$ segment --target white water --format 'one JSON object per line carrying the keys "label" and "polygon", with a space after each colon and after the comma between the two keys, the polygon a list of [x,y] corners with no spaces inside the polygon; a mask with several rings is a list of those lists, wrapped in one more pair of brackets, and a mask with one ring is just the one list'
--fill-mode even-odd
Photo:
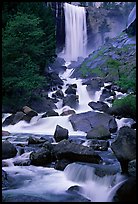
{"label": "white water", "polygon": [[80,7],[66,3],[64,4],[65,22],[65,44],[64,57],[65,60],[70,62],[71,61],[77,61],[78,57],[85,57],[86,55],[87,36],[86,16],[86,12],[84,7]]}

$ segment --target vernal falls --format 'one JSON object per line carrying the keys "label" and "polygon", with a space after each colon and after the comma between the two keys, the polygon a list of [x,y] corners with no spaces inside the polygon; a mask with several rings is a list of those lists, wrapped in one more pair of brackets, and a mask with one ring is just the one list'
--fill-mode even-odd
{"label": "vernal falls", "polygon": [[[16,156],[8,159],[3,159],[3,176],[9,178],[9,180],[3,189],[3,201],[6,202],[76,202],[74,201],[83,202],[111,202],[116,191],[119,187],[127,178],[119,173],[121,172],[119,163],[109,146],[107,151],[95,151],[102,157],[102,162],[98,164],[83,162],[70,162],[63,171],[58,170],[54,168],[55,161],[48,165],[42,166],[29,165],[30,154],[34,151],[39,150],[41,146],[35,144],[30,147],[27,147],[28,143],[28,136],[34,136],[39,139],[42,137],[46,139],[52,139],[51,145],[56,145],[57,143],[53,137],[57,124],[69,130],[69,136],[72,141],[78,140],[84,147],[89,146],[86,137],[86,132],[80,131],[74,131],[74,130],[69,120],[69,116],[56,116],[41,118],[44,113],[41,113],[37,116],[33,117],[29,124],[23,120],[14,125],[10,125],[3,127],[3,130],[11,132],[10,136],[3,136],[2,139],[4,141],[8,140],[10,142],[17,145],[17,152]],[[66,61],[69,62],[76,59],[80,56],[84,56],[86,47],[87,38],[85,9],[82,7],[75,6],[65,3],[64,7],[65,11],[66,34],[65,55]],[[79,103],[77,108],[71,108],[67,106],[62,106],[63,102],[62,98],[57,104],[57,109],[54,110],[60,114],[65,110],[73,109],[76,113],[84,113],[88,111],[95,111],[87,104],[91,101],[98,101],[104,87],[102,87],[99,91],[95,91],[93,95],[90,95],[87,90],[81,79],[71,78],[70,77],[75,68],[69,69],[67,68],[65,72],[59,75],[64,82],[62,90],[66,97],[65,89],[66,90],[68,84],[77,84],[76,95],[78,95]],[[120,128],[125,123],[118,119],[117,122]],[[52,94],[56,91],[49,92],[49,97],[52,97]],[[103,175],[104,170],[108,174]],[[69,63],[64,65],[68,68]],[[21,155],[22,148],[24,149]]]}

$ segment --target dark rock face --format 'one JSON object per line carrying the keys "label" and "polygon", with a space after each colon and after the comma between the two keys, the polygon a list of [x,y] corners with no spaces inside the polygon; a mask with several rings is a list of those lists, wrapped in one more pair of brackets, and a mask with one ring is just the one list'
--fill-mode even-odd
{"label": "dark rock face", "polygon": [[128,178],[128,180],[124,182],[121,186],[117,191],[113,199],[113,202],[136,202],[136,178]]}
{"label": "dark rock face", "polygon": [[105,113],[94,112],[88,111],[88,112],[77,114],[75,114],[69,117],[69,119],[72,125],[74,130],[76,131],[79,130],[87,133],[89,131],[93,128],[98,126],[101,125],[102,125],[108,129],[109,129],[109,122],[111,119],[115,121],[116,127],[117,125],[117,124],[114,118],[114,117],[111,116]]}
{"label": "dark rock face", "polygon": [[96,154],[92,148],[87,147],[80,144],[78,144],[65,140],[63,140],[57,144],[53,149],[53,153],[58,160],[66,159],[73,162],[74,161],[79,161],[93,163],[100,163],[102,161],[101,157],[97,154]]}
{"label": "dark rock face", "polygon": [[72,108],[76,109],[78,106],[79,105],[78,96],[77,96],[73,94],[70,94],[66,96],[63,100],[63,106],[70,106]]}
{"label": "dark rock face", "polygon": [[105,99],[110,97],[111,96],[115,96],[116,95],[114,91],[110,90],[111,89],[104,88],[100,97],[100,101],[104,101]]}
{"label": "dark rock face", "polygon": [[17,152],[17,151],[14,145],[12,144],[8,141],[4,141],[3,143],[2,141],[2,159],[6,159],[11,158],[15,156],[16,156]]}
{"label": "dark rock face", "polygon": [[52,158],[51,160],[51,152],[47,149],[43,147],[36,152],[32,152],[30,155],[30,160],[32,165],[40,166],[38,165],[43,166],[44,166],[51,162]]}
{"label": "dark rock face", "polygon": [[92,147],[94,150],[107,151],[109,146],[109,141],[101,140],[94,139],[90,139],[88,142],[89,147]]}
{"label": "dark rock face", "polygon": [[56,109],[57,108],[53,101],[51,100],[53,99],[48,99],[43,97],[43,98],[38,99],[34,99],[29,102],[30,106],[39,113],[48,111],[52,109]]}
{"label": "dark rock face", "polygon": [[67,165],[71,163],[72,162],[66,159],[61,159],[63,160],[57,160],[55,163],[54,168],[58,170],[62,170],[63,171]]}
{"label": "dark rock face", "polygon": [[92,101],[91,103],[90,101],[88,105],[94,110],[98,110],[101,111],[106,112],[109,107],[107,104],[101,101],[94,102]]}
{"label": "dark rock face", "polygon": [[54,135],[55,141],[58,142],[59,142],[64,139],[68,139],[68,130],[58,125],[57,124],[56,129]]}
{"label": "dark rock face", "polygon": [[108,126],[110,133],[115,133],[117,130],[117,124],[114,118],[112,119],[110,119],[109,122]]}
{"label": "dark rock face", "polygon": [[30,136],[28,139],[28,145],[31,144],[41,144],[45,142],[47,141],[44,139],[39,138],[41,139],[39,139],[35,137]]}
{"label": "dark rock face", "polygon": [[90,131],[87,132],[86,138],[89,139],[107,139],[111,138],[111,135],[108,129],[102,125],[98,125],[100,126],[93,127]]}
{"label": "dark rock face", "polygon": [[76,94],[76,88],[75,88],[71,85],[69,85],[69,86],[65,91],[66,94]]}
{"label": "dark rock face", "polygon": [[3,121],[2,125],[3,127],[6,126],[10,125],[12,122],[14,118],[15,114],[13,114],[9,116]]}
{"label": "dark rock face", "polygon": [[125,126],[121,128],[120,127],[117,138],[111,145],[111,148],[119,161],[121,165],[122,171],[122,173],[128,173],[128,162],[136,158],[136,131],[127,126]]}

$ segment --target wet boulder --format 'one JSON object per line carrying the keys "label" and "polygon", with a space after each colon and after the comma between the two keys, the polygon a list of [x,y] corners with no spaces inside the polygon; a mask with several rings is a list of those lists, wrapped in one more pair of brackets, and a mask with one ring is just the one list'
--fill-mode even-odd
{"label": "wet boulder", "polygon": [[58,142],[59,142],[64,139],[68,139],[68,130],[58,125],[57,124],[56,129],[54,135],[55,141]]}
{"label": "wet boulder", "polygon": [[104,84],[103,80],[101,80],[103,79],[99,77],[96,77],[92,78],[83,83],[83,84],[88,86],[86,88],[88,92],[95,91],[99,91]]}
{"label": "wet boulder", "polygon": [[113,202],[123,202],[121,203],[128,202],[136,202],[136,178],[127,178],[129,179],[125,181],[118,189],[115,194],[113,198]]}
{"label": "wet boulder", "polygon": [[42,147],[42,148],[35,152],[32,152],[30,155],[30,159],[31,165],[41,166],[45,166],[51,162],[52,160],[51,156],[51,152],[47,149],[44,147]]}
{"label": "wet boulder", "polygon": [[45,139],[41,139],[40,137],[40,139],[35,137],[29,136],[28,140],[27,138],[28,144],[28,145],[31,144],[41,144],[47,141]]}
{"label": "wet boulder", "polygon": [[55,116],[59,116],[59,115],[56,111],[52,110],[50,110],[48,111],[42,115],[42,118]]}
{"label": "wet boulder", "polygon": [[56,170],[62,170],[63,171],[67,165],[71,163],[72,162],[66,159],[62,159],[60,160],[56,160],[54,167]]}
{"label": "wet boulder", "polygon": [[105,99],[110,97],[111,96],[115,96],[116,94],[114,91],[106,88],[104,88],[101,95],[100,96],[100,101],[104,101]]}
{"label": "wet boulder", "polygon": [[107,151],[109,146],[109,141],[101,140],[93,139],[88,140],[88,143],[87,143],[89,147],[91,147],[95,150],[103,151]]}
{"label": "wet boulder", "polygon": [[102,139],[100,140],[105,139],[110,139],[111,137],[111,135],[108,129],[109,128],[104,127],[103,125],[99,125],[99,126],[94,127],[89,131],[87,133],[86,138],[89,139]]}
{"label": "wet boulder", "polygon": [[102,160],[100,156],[96,153],[95,152],[92,148],[87,147],[80,144],[77,144],[73,142],[71,142],[67,140],[63,140],[58,143],[58,144],[53,147],[53,153],[55,156],[57,160],[67,159],[68,160],[72,162],[77,161],[87,162],[94,163],[100,163]]}
{"label": "wet boulder", "polygon": [[3,121],[2,125],[3,127],[7,126],[11,124],[15,116],[15,114],[13,114],[9,116]]}
{"label": "wet boulder", "polygon": [[101,101],[93,102],[94,101],[88,103],[88,105],[94,110],[96,110],[106,112],[109,107],[107,104]]}
{"label": "wet boulder", "polygon": [[51,95],[55,97],[57,98],[62,99],[64,98],[64,94],[62,90],[58,90],[53,94]]}
{"label": "wet boulder", "polygon": [[112,149],[114,153],[121,165],[122,171],[122,173],[128,173],[128,162],[135,159],[136,157],[136,131],[133,129],[127,126],[126,126],[119,128],[118,134],[116,139],[111,145],[111,149]]}
{"label": "wet boulder", "polygon": [[69,86],[65,91],[66,94],[76,94],[76,88],[72,87],[74,86],[69,85]]}
{"label": "wet boulder", "polygon": [[16,156],[17,152],[17,150],[13,144],[8,141],[4,141],[3,143],[2,141],[2,159],[6,159],[11,158],[15,156]]}
{"label": "wet boulder", "polygon": [[73,94],[71,94],[67,95],[67,96],[63,98],[63,106],[70,106],[72,108],[76,109],[79,105],[79,103],[78,96]]}
{"label": "wet boulder", "polygon": [[109,121],[112,119],[116,125],[117,128],[117,124],[113,116],[107,115],[109,114],[104,113],[89,111],[88,112],[76,114],[74,114],[69,117],[69,121],[71,122],[72,126],[75,131],[79,130],[80,131],[86,132],[86,133],[90,131],[91,129],[100,125],[102,125],[109,130],[110,129],[109,126]]}
{"label": "wet boulder", "polygon": [[75,114],[75,110],[70,109],[68,110],[63,110],[63,112],[59,115],[62,116]]}
{"label": "wet boulder", "polygon": [[38,115],[38,113],[29,107],[27,106],[25,106],[22,108],[24,113],[30,117],[33,117]]}

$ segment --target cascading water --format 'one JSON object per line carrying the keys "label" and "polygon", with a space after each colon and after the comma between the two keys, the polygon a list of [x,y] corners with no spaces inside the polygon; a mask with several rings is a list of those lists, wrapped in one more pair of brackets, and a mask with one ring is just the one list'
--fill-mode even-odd
{"label": "cascading water", "polygon": [[65,44],[64,57],[66,61],[77,61],[78,57],[85,57],[86,55],[87,36],[86,17],[86,12],[84,7],[75,6],[67,3],[64,4],[65,22]]}

